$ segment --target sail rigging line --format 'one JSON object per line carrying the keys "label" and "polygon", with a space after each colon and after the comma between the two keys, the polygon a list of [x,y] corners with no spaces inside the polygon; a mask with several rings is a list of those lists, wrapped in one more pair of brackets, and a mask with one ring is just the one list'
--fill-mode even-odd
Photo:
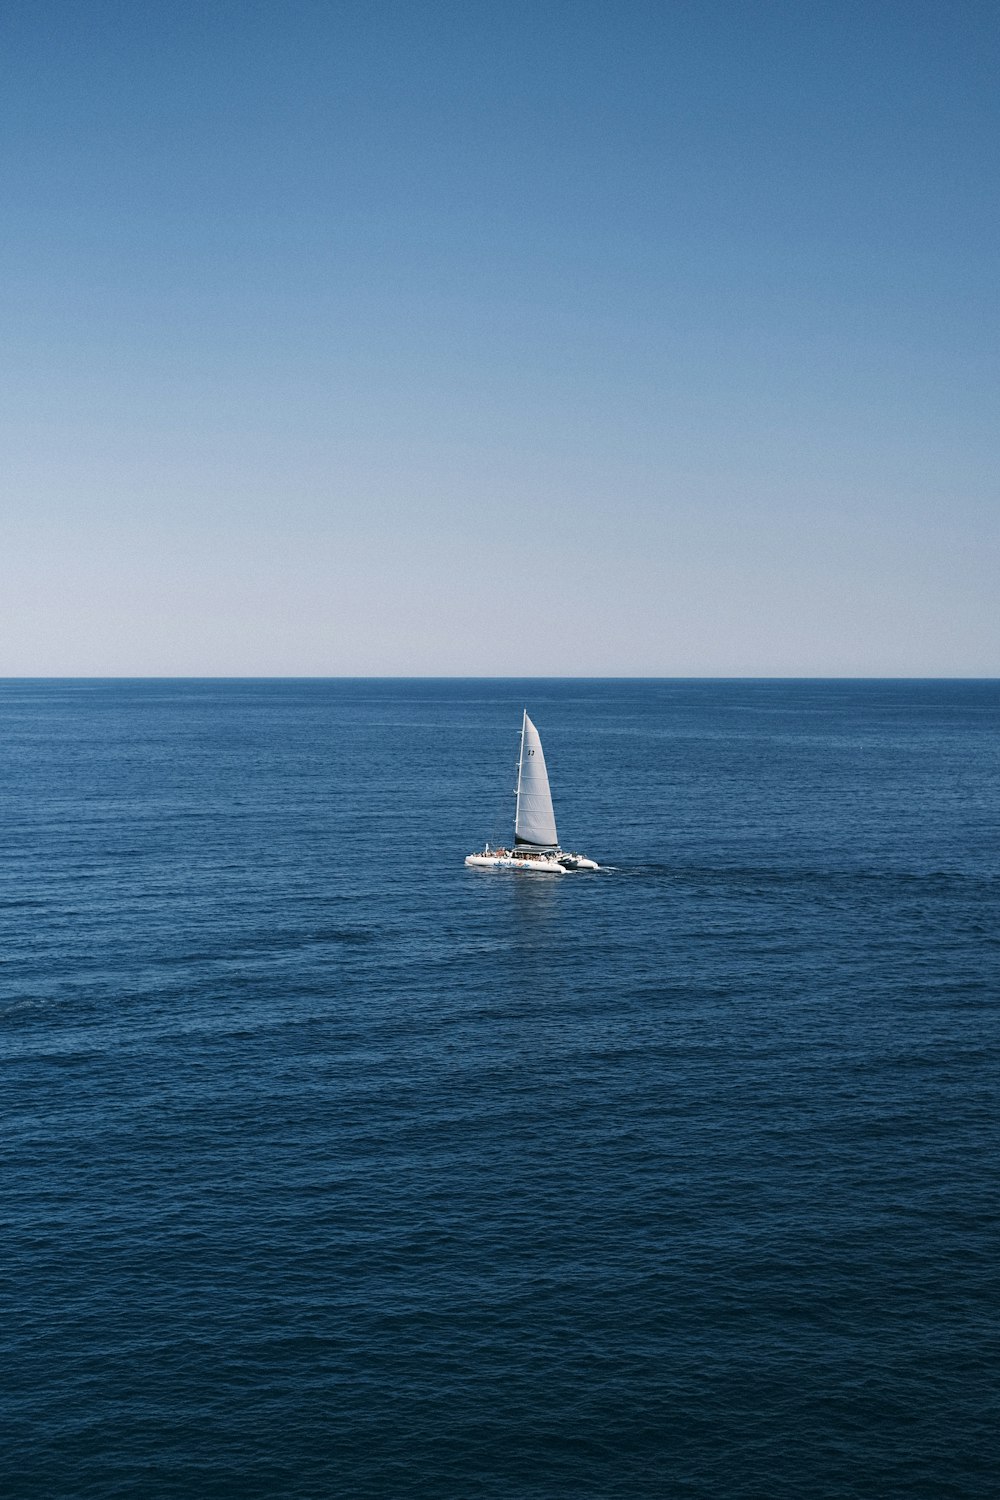
{"label": "sail rigging line", "polygon": [[[507,784],[508,790],[498,792],[489,826],[489,831],[486,843],[488,848],[496,849],[509,846],[512,842],[509,798],[517,795],[517,788],[508,786],[505,772],[501,779],[501,785]],[[516,780],[519,772],[520,758],[518,753],[518,758],[512,764],[515,775],[512,779]],[[520,745],[521,731],[515,731],[513,737],[517,739]],[[502,752],[505,760],[507,751]]]}

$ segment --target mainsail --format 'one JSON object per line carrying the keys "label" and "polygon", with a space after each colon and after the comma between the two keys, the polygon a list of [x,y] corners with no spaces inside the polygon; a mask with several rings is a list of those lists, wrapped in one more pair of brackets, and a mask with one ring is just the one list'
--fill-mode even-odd
{"label": "mainsail", "polygon": [[525,711],[523,721],[518,778],[515,824],[515,844],[549,848],[559,846],[548,777],[540,739],[537,730]]}

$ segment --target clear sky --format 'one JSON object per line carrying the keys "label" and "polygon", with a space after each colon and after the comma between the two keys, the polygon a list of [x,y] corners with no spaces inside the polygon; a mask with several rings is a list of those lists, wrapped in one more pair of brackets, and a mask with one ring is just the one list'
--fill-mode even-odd
{"label": "clear sky", "polygon": [[1000,499],[998,485],[1000,7],[992,0],[350,0],[7,0],[0,12],[3,216],[0,238],[0,675],[510,674],[515,675],[997,675],[1000,671]]}

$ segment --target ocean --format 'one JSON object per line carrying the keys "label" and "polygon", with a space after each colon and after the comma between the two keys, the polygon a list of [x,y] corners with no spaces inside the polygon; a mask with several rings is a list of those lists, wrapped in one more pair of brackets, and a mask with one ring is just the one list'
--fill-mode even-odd
{"label": "ocean", "polygon": [[[4,1498],[528,1500],[951,1500],[997,1494],[1000,1174],[1000,683],[971,681],[13,680],[0,684],[4,1317],[0,1325]],[[466,869],[464,854],[509,832],[522,708],[542,734],[563,845],[599,860],[600,873],[545,877]]]}

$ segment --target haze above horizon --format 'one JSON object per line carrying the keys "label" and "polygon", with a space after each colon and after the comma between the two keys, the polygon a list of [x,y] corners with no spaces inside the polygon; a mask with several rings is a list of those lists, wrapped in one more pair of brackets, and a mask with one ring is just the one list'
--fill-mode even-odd
{"label": "haze above horizon", "polygon": [[0,417],[7,481],[0,531],[0,676],[992,677],[1000,661],[997,458],[998,12],[984,3],[644,3],[296,4],[14,4],[5,7],[3,307],[7,346]]}

